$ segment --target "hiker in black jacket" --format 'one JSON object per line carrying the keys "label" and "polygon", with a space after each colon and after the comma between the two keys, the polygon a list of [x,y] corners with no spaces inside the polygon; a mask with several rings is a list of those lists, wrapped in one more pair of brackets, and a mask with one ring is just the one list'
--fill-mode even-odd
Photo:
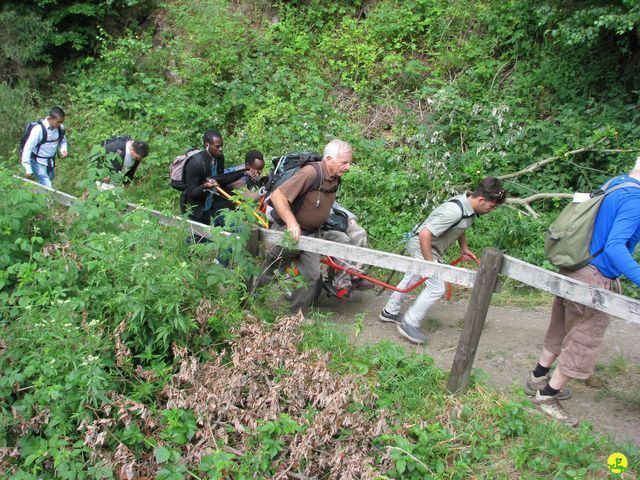
{"label": "hiker in black jacket", "polygon": [[219,184],[213,177],[224,174],[223,138],[217,130],[208,130],[203,136],[204,149],[190,158],[184,168],[184,175],[186,186],[180,197],[180,206],[183,213],[189,211],[189,219],[209,226],[211,223],[213,217],[216,225],[222,225],[222,218],[216,216],[221,208],[229,208],[229,202],[215,193]]}
{"label": "hiker in black jacket", "polygon": [[[106,154],[113,153],[118,156],[111,155],[111,163],[107,165],[110,170],[115,173],[125,172],[124,175],[130,183],[133,179],[138,167],[142,159],[148,156],[149,152],[149,146],[147,142],[134,140],[127,136],[117,136],[103,142]],[[110,177],[103,179],[103,183],[111,183]]]}

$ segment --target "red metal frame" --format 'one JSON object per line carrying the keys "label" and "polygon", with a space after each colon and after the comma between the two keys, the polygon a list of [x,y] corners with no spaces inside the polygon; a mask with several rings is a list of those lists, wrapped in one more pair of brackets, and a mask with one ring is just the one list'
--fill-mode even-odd
{"label": "red metal frame", "polygon": [[[404,289],[400,289],[397,287],[386,283],[374,278],[340,265],[335,262],[331,256],[325,256],[321,258],[320,262],[335,270],[345,271],[350,274],[369,281],[375,284],[394,291],[402,293],[407,293],[415,289],[426,281],[427,277],[420,278],[420,280]],[[463,261],[475,261],[479,267],[480,263],[478,259],[464,256],[462,256],[452,262],[451,265],[454,266]],[[452,284],[447,283],[446,299],[450,300],[452,293]]]}
{"label": "red metal frame", "polygon": [[374,278],[335,263],[332,257],[328,256],[324,256],[320,261],[331,268],[337,270],[345,271],[350,274],[369,281],[385,288],[402,293],[407,293],[413,290],[426,281],[428,277],[423,277],[418,281],[405,289],[400,289]]}
{"label": "red metal frame", "polygon": [[[478,265],[476,266],[480,266],[480,261],[476,258],[472,258],[464,255],[453,261],[450,265],[454,266],[464,261],[473,261]],[[445,297],[448,302],[451,298],[453,290],[453,284],[449,283],[447,283]]]}

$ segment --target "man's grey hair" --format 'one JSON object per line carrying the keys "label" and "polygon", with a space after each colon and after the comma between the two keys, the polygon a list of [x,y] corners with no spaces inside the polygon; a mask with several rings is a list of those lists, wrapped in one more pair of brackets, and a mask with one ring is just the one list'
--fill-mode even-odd
{"label": "man's grey hair", "polygon": [[636,160],[636,162],[632,170],[630,171],[633,172],[640,173],[640,156],[638,156]]}
{"label": "man's grey hair", "polygon": [[352,151],[352,147],[349,143],[339,139],[334,139],[327,144],[324,149],[323,155],[323,159],[326,159],[327,157],[336,158],[342,153]]}

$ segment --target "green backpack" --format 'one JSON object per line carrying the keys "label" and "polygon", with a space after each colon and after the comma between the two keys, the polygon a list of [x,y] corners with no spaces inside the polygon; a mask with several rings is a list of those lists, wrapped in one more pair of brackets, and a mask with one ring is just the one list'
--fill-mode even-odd
{"label": "green backpack", "polygon": [[611,179],[606,184],[592,194],[588,200],[578,203],[573,201],[565,207],[555,221],[550,225],[545,234],[544,254],[555,267],[571,270],[578,270],[586,265],[603,251],[604,247],[592,255],[589,250],[597,213],[602,202],[607,195],[619,189],[629,187],[640,188],[638,184],[630,182],[622,183],[608,189]]}

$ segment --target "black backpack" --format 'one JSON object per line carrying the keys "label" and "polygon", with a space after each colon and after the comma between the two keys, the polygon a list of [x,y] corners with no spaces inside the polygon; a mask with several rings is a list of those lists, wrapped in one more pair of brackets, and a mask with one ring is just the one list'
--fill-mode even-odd
{"label": "black backpack", "polygon": [[[128,136],[113,136],[108,139],[101,142],[101,146],[103,146],[107,152],[112,153],[119,153],[116,151],[125,147],[127,142],[132,139]],[[113,142],[117,142],[116,146]]]}
{"label": "black backpack", "polygon": [[[33,128],[39,125],[42,129],[42,139],[38,143],[36,147],[36,153],[42,145],[48,141],[47,130],[42,121],[39,120],[37,121],[28,122],[25,127],[23,135],[20,141],[19,147],[20,157],[22,157],[24,147],[30,135]],[[59,136],[58,141],[58,145],[64,139],[65,133],[65,129],[61,126],[59,126],[58,129]]]}
{"label": "black backpack", "polygon": [[[323,159],[320,154],[313,152],[295,152],[279,157],[272,158],[273,169],[261,191],[262,195],[260,203],[266,209],[267,202],[271,207],[270,198],[271,193],[302,168],[307,165],[312,165],[316,171],[316,177],[314,182],[308,190],[296,198],[296,199],[291,205],[291,210],[293,214],[297,214],[301,207],[307,194],[313,191],[320,190],[322,178],[320,171],[321,167],[318,163]],[[274,208],[272,216],[278,223],[282,224],[282,221]],[[339,183],[335,188],[328,190],[321,190],[325,193],[335,193],[339,187]]]}

